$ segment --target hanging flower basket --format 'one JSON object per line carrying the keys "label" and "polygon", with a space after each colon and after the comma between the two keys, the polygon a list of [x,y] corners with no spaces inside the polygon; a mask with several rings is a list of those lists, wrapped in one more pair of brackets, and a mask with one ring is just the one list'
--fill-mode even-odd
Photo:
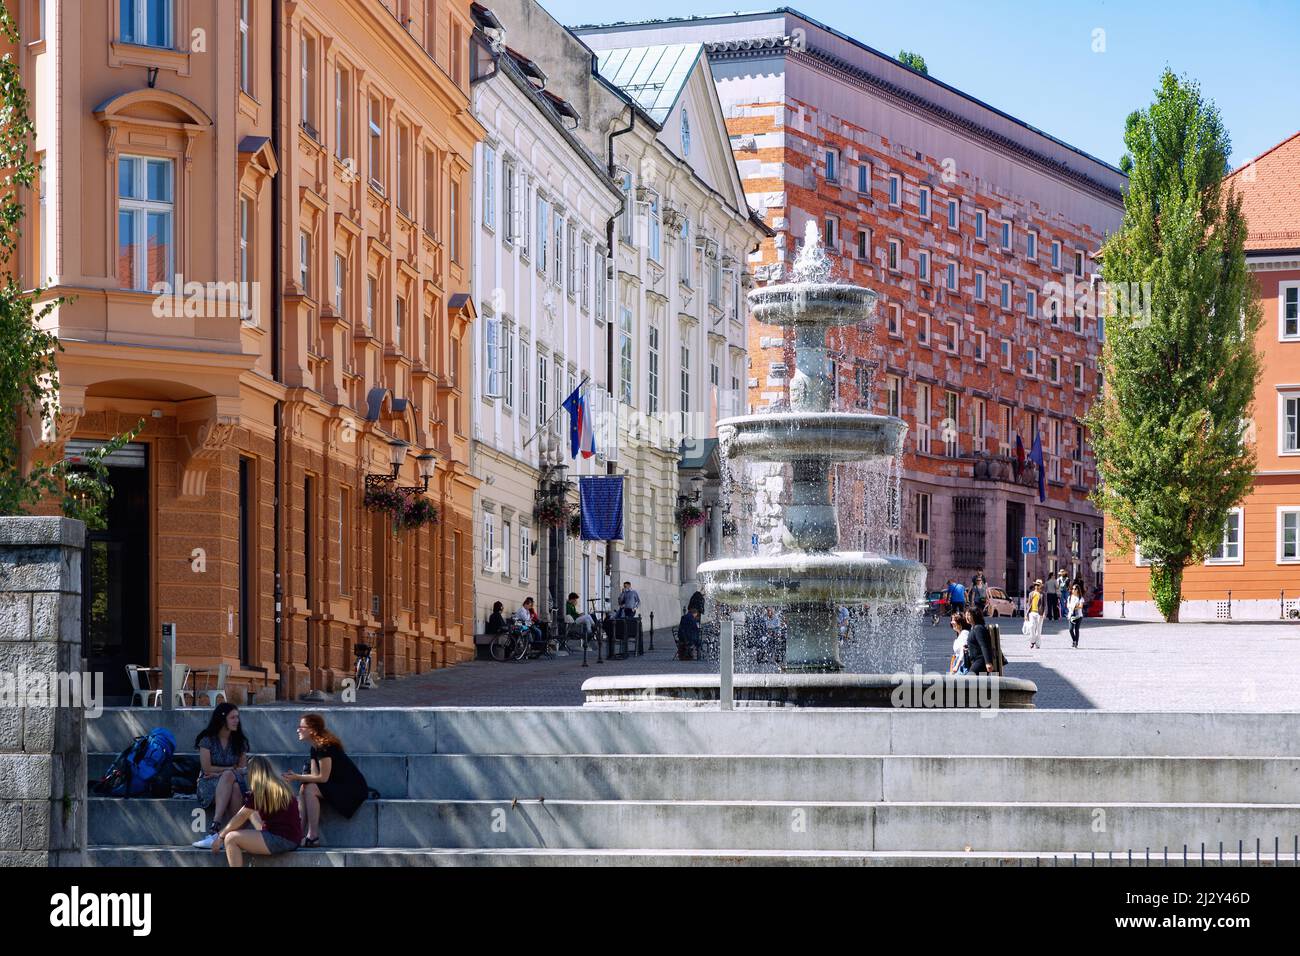
{"label": "hanging flower basket", "polygon": [[707,515],[703,508],[688,503],[679,509],[676,516],[678,525],[682,528],[688,528],[700,526],[707,522]]}
{"label": "hanging flower basket", "polygon": [[560,528],[565,527],[574,513],[571,505],[564,501],[551,499],[538,505],[534,512],[535,519],[543,526],[553,528]]}
{"label": "hanging flower basket", "polygon": [[409,494],[392,487],[374,487],[366,490],[363,507],[372,512],[388,514],[392,521],[395,536],[401,529],[417,528],[429,524],[435,524],[438,520],[438,509],[426,498],[418,494]]}
{"label": "hanging flower basket", "polygon": [[581,535],[581,514],[576,511],[570,516],[568,529],[570,537],[579,538]]}

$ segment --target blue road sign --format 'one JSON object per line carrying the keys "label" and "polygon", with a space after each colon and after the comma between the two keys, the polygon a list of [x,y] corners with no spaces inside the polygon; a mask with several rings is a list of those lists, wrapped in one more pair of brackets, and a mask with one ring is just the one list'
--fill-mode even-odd
{"label": "blue road sign", "polygon": [[1039,542],[1037,537],[1028,536],[1021,539],[1021,544],[1022,554],[1036,554],[1039,550]]}

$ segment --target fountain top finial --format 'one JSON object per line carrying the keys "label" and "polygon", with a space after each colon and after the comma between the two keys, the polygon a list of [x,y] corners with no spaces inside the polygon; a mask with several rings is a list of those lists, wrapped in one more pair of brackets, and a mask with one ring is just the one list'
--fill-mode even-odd
{"label": "fountain top finial", "polygon": [[831,263],[824,249],[817,220],[811,218],[806,224],[804,242],[792,268],[793,275],[795,282],[825,283],[828,279],[831,271]]}

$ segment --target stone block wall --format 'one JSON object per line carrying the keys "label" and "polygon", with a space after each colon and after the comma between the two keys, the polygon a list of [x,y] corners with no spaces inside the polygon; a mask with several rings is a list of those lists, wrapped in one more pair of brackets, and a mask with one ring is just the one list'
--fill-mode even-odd
{"label": "stone block wall", "polygon": [[43,699],[32,693],[32,680],[44,680],[48,689],[50,674],[81,674],[85,669],[81,648],[81,563],[86,527],[80,522],[58,517],[0,517],[0,866],[81,866],[87,834],[85,708],[64,706],[66,701]]}

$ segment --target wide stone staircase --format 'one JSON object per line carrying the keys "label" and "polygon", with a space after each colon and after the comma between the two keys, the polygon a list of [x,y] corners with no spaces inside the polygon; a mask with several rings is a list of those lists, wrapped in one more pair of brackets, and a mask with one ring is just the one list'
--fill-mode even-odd
{"label": "wide stone staircase", "polygon": [[[1300,714],[1129,714],[1089,711],[928,712],[915,710],[608,711],[558,708],[396,709],[348,707],[322,711],[381,799],[366,803],[350,821],[324,812],[321,847],[254,863],[279,866],[464,865],[951,864],[1018,865],[1297,864],[1300,847]],[[195,850],[195,801],[90,799],[88,860],[94,865],[224,865],[224,855]],[[175,731],[181,751],[187,753],[208,712],[112,709],[88,724],[89,774],[96,780],[131,738],[161,724]],[[252,745],[283,769],[301,767],[307,749],[296,739],[297,709],[249,707],[241,711]]]}

